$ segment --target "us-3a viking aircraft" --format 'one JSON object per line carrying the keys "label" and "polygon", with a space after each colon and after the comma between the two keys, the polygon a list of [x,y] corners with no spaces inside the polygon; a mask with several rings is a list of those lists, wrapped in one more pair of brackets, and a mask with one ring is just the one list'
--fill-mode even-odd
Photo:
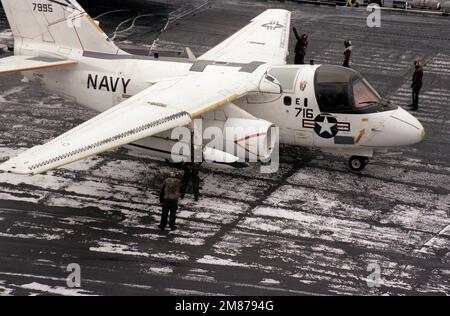
{"label": "us-3a viking aircraft", "polygon": [[[1,0],[14,36],[14,55],[0,60],[0,74],[20,72],[31,81],[63,96],[69,97],[101,114],[47,143],[28,150],[1,165],[0,170],[22,174],[36,174],[45,172],[88,157],[123,146],[133,146],[148,151],[151,156],[170,155],[174,140],[170,138],[172,129],[184,126],[192,127],[193,119],[202,118],[205,126],[236,130],[235,134],[224,133],[232,142],[245,148],[244,156],[204,146],[203,154],[213,161],[232,165],[243,160],[259,144],[265,144],[265,151],[256,153],[261,159],[269,158],[277,141],[282,144],[317,147],[325,151],[348,155],[350,168],[356,171],[362,170],[374,153],[387,148],[418,143],[424,138],[424,129],[417,119],[401,108],[384,100],[370,84],[356,71],[337,66],[325,65],[287,65],[290,24],[290,11],[276,9],[268,10],[256,17],[245,27],[197,59],[188,49],[188,59],[171,59],[131,55],[118,48],[75,0]],[[279,128],[279,137],[272,132],[274,125]],[[239,127],[253,127],[253,132],[249,133]]]}

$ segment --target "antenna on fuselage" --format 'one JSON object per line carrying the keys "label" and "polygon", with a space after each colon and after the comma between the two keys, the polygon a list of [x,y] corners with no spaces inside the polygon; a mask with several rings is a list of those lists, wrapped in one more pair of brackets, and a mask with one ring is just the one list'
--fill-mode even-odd
{"label": "antenna on fuselage", "polygon": [[197,61],[197,57],[195,55],[189,47],[184,48],[186,49],[186,52],[190,61],[194,62]]}

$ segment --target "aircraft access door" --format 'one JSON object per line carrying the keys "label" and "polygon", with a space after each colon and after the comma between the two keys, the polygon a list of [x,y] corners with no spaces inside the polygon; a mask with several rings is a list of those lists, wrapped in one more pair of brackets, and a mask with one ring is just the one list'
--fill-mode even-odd
{"label": "aircraft access door", "polygon": [[281,100],[279,102],[283,108],[279,113],[280,117],[276,118],[282,128],[280,128],[280,137],[284,143],[295,145],[309,146],[313,145],[313,140],[311,132],[302,130],[301,120],[298,115],[300,104],[304,102],[304,97],[298,87],[298,79],[299,75],[302,71],[302,67],[297,65],[289,65],[285,66],[272,67],[268,72],[269,75],[276,79],[282,88]]}

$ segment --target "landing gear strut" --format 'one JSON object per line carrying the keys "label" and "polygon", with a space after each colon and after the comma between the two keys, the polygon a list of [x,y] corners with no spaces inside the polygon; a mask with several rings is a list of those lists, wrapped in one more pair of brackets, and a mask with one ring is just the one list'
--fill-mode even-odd
{"label": "landing gear strut", "polygon": [[358,156],[351,156],[349,160],[349,166],[351,170],[355,172],[359,172],[363,170],[367,165],[369,161],[370,160],[366,157]]}

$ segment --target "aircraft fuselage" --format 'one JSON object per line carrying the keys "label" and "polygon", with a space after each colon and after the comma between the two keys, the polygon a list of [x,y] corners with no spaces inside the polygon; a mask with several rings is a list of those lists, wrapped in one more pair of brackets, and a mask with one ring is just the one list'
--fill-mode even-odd
{"label": "aircraft fuselage", "polygon": [[[402,109],[396,108],[370,113],[340,113],[324,112],[320,110],[315,89],[315,75],[319,65],[293,65],[271,66],[260,63],[246,64],[231,64],[202,61],[194,62],[184,59],[156,59],[152,57],[124,55],[120,56],[92,53],[79,58],[78,65],[63,69],[28,72],[24,73],[30,80],[80,104],[97,111],[102,112],[120,103],[157,82],[169,78],[186,75],[193,72],[231,72],[242,71],[253,72],[265,68],[270,75],[281,78],[282,93],[262,93],[257,91],[235,102],[239,107],[258,118],[271,122],[280,128],[280,143],[298,146],[318,147],[326,151],[367,157],[371,157],[374,151],[388,147],[408,144],[420,141],[424,136],[423,128],[420,123]],[[409,129],[394,140],[383,142],[379,137],[387,130],[391,132],[395,129],[394,123]],[[163,136],[159,135],[139,142],[141,148],[153,148],[158,150],[154,153],[160,155],[161,147],[155,147],[155,139],[168,138],[169,132]],[[162,151],[167,153],[170,144],[166,143]],[[389,120],[396,120],[392,124]]]}

